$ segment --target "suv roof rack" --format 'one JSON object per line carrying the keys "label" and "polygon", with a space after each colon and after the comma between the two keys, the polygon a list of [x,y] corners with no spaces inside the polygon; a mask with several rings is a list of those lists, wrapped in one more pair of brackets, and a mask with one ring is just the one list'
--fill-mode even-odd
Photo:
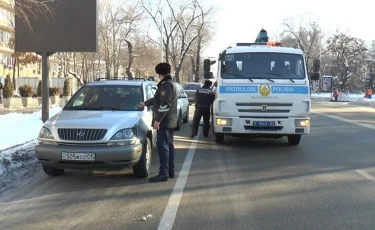
{"label": "suv roof rack", "polygon": [[[135,80],[148,81],[155,81],[154,77],[143,78],[139,77],[135,77],[131,80]],[[127,79],[123,78],[116,78],[118,79],[111,78],[109,79],[105,78],[101,77],[103,78],[97,78],[96,81],[112,80],[127,80]],[[129,78],[128,81],[129,80],[130,80]]]}

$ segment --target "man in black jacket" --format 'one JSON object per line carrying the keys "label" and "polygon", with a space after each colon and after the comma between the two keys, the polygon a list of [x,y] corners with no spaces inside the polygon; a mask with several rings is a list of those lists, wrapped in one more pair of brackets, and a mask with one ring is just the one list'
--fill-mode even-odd
{"label": "man in black jacket", "polygon": [[213,91],[211,89],[212,83],[210,80],[206,80],[203,87],[197,90],[196,93],[196,103],[195,107],[196,107],[193,119],[192,129],[192,133],[191,137],[193,137],[197,135],[198,131],[198,127],[202,116],[203,116],[203,131],[204,137],[208,137],[209,129],[210,125],[209,125],[211,110],[211,105],[212,105],[215,98]]}
{"label": "man in black jacket", "polygon": [[170,74],[171,70],[171,66],[167,63],[160,63],[155,68],[156,73],[159,75],[160,82],[158,84],[158,88],[153,98],[139,104],[139,107],[143,108],[145,106],[153,106],[153,126],[157,131],[157,147],[160,163],[159,173],[156,177],[150,178],[150,182],[157,182],[168,181],[168,172],[169,174],[169,178],[174,178],[175,176],[174,152],[173,131],[177,126],[177,102],[178,98],[177,94],[177,90]]}

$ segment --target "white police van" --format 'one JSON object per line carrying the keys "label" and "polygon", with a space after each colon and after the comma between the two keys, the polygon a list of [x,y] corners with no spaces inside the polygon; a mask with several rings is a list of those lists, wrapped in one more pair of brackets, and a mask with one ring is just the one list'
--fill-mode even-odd
{"label": "white police van", "polygon": [[[298,145],[302,135],[310,134],[310,120],[311,106],[309,80],[304,55],[301,49],[281,47],[281,43],[275,42],[268,42],[267,31],[261,30],[256,43],[237,43],[237,47],[230,47],[222,51],[219,56],[218,63],[216,98],[213,107],[212,127],[217,143],[224,143],[224,135],[237,136],[249,136],[253,138],[281,138],[286,136],[290,145]],[[319,60],[315,59],[310,77],[313,81],[319,79],[319,71],[320,65]],[[204,62],[205,78],[212,76],[209,66],[216,62],[206,58]]]}

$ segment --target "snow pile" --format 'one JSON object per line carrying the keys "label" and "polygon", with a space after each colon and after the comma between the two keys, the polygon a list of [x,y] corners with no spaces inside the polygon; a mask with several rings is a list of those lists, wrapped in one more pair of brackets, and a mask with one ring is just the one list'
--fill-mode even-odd
{"label": "snow pile", "polygon": [[5,189],[8,184],[19,179],[24,178],[27,174],[34,173],[34,172],[38,165],[34,153],[34,145],[38,142],[35,140],[21,146],[4,151],[0,152],[0,192]]}
{"label": "snow pile", "polygon": [[[42,127],[43,123],[41,119],[41,111],[30,114],[14,113],[10,113],[5,115],[0,115],[1,132],[0,133],[0,151],[8,148],[17,145],[23,144],[26,142],[34,140],[37,138],[41,127]],[[62,109],[58,106],[54,106],[50,110],[50,117],[58,113]],[[3,153],[0,152],[0,158]]]}
{"label": "snow pile", "polygon": [[[375,105],[375,98],[372,99],[364,98],[364,94],[347,94],[341,93],[338,99],[337,100],[351,102],[348,104],[359,105],[364,105],[368,106],[371,105]],[[332,96],[330,93],[321,93],[319,94],[311,94],[311,99],[316,100],[321,100],[328,101],[334,98]]]}

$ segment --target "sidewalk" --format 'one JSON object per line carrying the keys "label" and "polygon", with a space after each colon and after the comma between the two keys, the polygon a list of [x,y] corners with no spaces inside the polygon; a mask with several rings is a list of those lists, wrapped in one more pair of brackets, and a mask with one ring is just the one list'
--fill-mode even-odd
{"label": "sidewalk", "polygon": [[[7,109],[3,107],[3,104],[0,104],[0,115],[5,115],[11,113],[13,113],[30,114],[41,110],[41,106],[38,103],[37,99],[33,98],[33,101],[31,106],[26,108],[25,106],[24,108],[21,99],[21,98],[16,97],[14,98],[13,99],[13,105],[11,109]],[[49,105],[50,109],[52,108],[52,105]]]}

